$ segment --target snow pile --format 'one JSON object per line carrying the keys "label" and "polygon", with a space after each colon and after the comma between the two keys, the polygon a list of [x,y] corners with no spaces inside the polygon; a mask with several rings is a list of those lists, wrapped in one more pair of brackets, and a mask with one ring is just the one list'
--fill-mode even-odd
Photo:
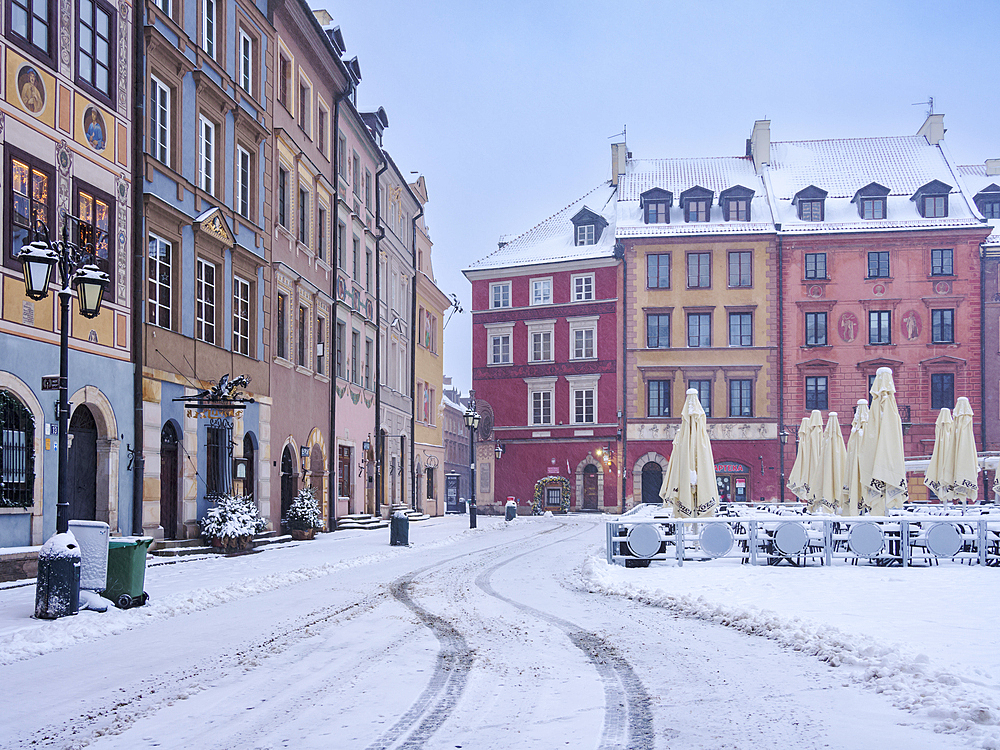
{"label": "snow pile", "polygon": [[[643,604],[662,608],[678,616],[704,620],[735,629],[749,635],[766,637],[787,648],[813,656],[831,666],[848,669],[850,678],[888,696],[896,706],[932,720],[936,732],[964,733],[979,746],[988,750],[1000,750],[1000,700],[995,689],[996,682],[987,675],[976,676],[933,667],[927,655],[860,633],[853,633],[809,619],[750,606],[742,606],[707,600],[704,595],[668,592],[662,586],[676,568],[660,569],[654,577],[635,575],[638,571],[608,564],[602,557],[595,555],[586,559],[581,570],[583,583],[591,592],[630,598]],[[839,592],[830,592],[833,601]]]}

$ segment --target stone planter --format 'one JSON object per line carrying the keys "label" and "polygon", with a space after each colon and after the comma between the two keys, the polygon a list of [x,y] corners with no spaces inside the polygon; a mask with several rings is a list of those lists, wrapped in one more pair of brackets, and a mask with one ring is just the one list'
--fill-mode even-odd
{"label": "stone planter", "polygon": [[212,538],[211,543],[214,548],[226,553],[240,552],[252,549],[253,536],[247,535],[246,536],[226,537],[222,537]]}
{"label": "stone planter", "polygon": [[311,540],[315,538],[316,528],[311,528],[309,529],[289,529],[289,533],[293,540],[301,541],[304,540]]}

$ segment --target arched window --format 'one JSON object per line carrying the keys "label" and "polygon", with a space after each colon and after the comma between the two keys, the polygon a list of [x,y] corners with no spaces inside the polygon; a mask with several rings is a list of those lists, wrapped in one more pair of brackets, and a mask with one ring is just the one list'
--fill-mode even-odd
{"label": "arched window", "polygon": [[0,507],[30,507],[34,502],[33,492],[34,482],[34,420],[32,415],[12,393],[0,389]]}

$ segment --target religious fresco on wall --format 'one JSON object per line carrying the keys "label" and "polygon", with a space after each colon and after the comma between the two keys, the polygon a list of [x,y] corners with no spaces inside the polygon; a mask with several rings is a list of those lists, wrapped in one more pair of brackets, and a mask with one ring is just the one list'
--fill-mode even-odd
{"label": "religious fresco on wall", "polygon": [[105,150],[108,141],[106,124],[102,113],[94,106],[88,106],[84,111],[82,121],[82,131],[87,142],[94,150],[101,152]]}
{"label": "religious fresco on wall", "polygon": [[44,110],[46,101],[46,89],[41,76],[34,66],[25,64],[21,66],[16,75],[17,91],[22,105],[25,109],[33,114],[38,114]]}

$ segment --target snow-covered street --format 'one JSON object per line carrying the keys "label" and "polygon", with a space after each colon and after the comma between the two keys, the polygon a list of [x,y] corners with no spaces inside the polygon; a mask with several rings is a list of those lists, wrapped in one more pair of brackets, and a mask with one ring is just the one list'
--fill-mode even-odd
{"label": "snow-covered street", "polygon": [[943,564],[933,569],[886,570],[868,567],[754,568],[724,562],[626,569],[604,563],[604,517],[572,515],[517,519],[479,518],[479,530],[469,531],[467,517],[439,518],[410,526],[411,548],[390,548],[387,532],[340,532],[243,556],[153,561],[147,571],[148,606],[127,611],[89,612],[49,623],[31,620],[34,586],[0,587],[0,682],[6,693],[0,747],[491,748],[885,748],[931,749],[1000,746],[1000,662],[992,633],[999,616],[996,569]]}

